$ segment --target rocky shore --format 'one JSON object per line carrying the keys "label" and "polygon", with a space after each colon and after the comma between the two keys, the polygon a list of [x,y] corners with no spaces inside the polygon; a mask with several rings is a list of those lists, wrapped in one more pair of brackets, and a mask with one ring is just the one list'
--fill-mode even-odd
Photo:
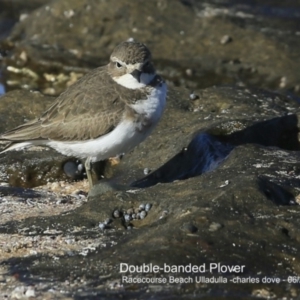
{"label": "rocky shore", "polygon": [[234,2],[205,4],[198,1],[123,1],[57,0],[53,1],[35,1],[35,5],[27,7],[16,1],[13,16],[9,14],[9,1],[0,1],[8,14],[0,14],[1,19],[14,18],[16,23],[9,34],[1,42],[3,78],[7,91],[0,99],[1,132],[39,116],[52,102],[53,98],[90,69],[106,63],[113,47],[121,41],[132,38],[146,43],[151,50],[159,72],[167,81],[169,89],[166,111],[160,123],[148,139],[122,158],[118,165],[108,161],[98,165],[99,178],[103,178],[89,193],[80,159],[65,157],[49,149],[39,148],[0,155],[0,245],[0,296],[12,299],[126,299],[191,299],[196,297],[206,299],[244,299],[297,298],[300,272],[299,238],[300,204],[299,81],[300,49],[298,21],[296,11],[300,11],[300,2],[292,14],[288,6],[274,2],[267,13],[263,10],[267,5],[239,5]]}

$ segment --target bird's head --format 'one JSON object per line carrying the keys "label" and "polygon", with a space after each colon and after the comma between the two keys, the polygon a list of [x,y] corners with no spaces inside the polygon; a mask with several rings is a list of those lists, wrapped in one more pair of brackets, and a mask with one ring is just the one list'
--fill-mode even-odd
{"label": "bird's head", "polygon": [[130,89],[136,89],[144,87],[150,83],[156,74],[152,61],[151,54],[147,47],[144,44],[136,42],[123,42],[116,47],[112,53],[110,57],[110,62],[108,68],[109,73],[114,81],[123,86]]}

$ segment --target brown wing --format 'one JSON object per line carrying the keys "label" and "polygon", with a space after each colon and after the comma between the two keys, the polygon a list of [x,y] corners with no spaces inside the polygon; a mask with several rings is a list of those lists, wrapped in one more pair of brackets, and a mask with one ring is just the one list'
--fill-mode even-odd
{"label": "brown wing", "polygon": [[112,130],[121,120],[126,103],[123,98],[123,90],[118,85],[114,88],[115,85],[107,72],[107,67],[101,67],[90,72],[70,87],[58,97],[53,105],[38,119],[27,123],[5,133],[0,138],[13,141],[20,141],[42,139],[47,139],[63,141],[85,140],[95,138],[105,134]]}

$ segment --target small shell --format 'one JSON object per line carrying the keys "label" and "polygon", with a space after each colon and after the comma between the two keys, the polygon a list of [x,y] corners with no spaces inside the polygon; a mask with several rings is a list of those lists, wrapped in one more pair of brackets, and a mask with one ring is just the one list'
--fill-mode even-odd
{"label": "small shell", "polygon": [[109,218],[107,218],[104,222],[105,225],[107,225],[111,223],[113,221]]}
{"label": "small shell", "polygon": [[152,206],[150,203],[147,203],[145,206],[145,210],[146,212],[150,211],[150,210]]}
{"label": "small shell", "polygon": [[103,230],[106,228],[106,225],[103,223],[99,223],[99,227],[102,231]]}
{"label": "small shell", "polygon": [[78,163],[77,170],[80,172],[82,172],[84,168],[83,166],[84,165],[80,163],[79,165]]}
{"label": "small shell", "polygon": [[147,212],[145,211],[141,211],[140,216],[141,219],[143,219],[147,216]]}
{"label": "small shell", "polygon": [[127,214],[132,214],[134,212],[133,208],[129,208],[127,211]]}
{"label": "small shell", "polygon": [[113,212],[113,217],[118,218],[121,216],[121,212],[117,209]]}
{"label": "small shell", "polygon": [[124,216],[125,222],[128,222],[132,219],[130,215],[129,214],[125,214]]}
{"label": "small shell", "polygon": [[26,292],[25,291],[25,296],[29,298],[33,297],[34,298],[36,297],[35,290],[32,286],[29,286]]}
{"label": "small shell", "polygon": [[144,210],[145,208],[145,204],[140,204],[139,207],[140,210]]}
{"label": "small shell", "polygon": [[190,100],[194,101],[195,100],[199,98],[199,96],[195,94],[194,93],[193,91],[189,96]]}

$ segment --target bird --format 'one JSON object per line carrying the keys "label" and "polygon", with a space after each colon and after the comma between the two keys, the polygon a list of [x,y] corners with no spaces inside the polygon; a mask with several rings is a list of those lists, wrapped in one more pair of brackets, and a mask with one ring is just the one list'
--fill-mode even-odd
{"label": "bird", "polygon": [[91,173],[93,163],[123,154],[129,151],[146,139],[155,127],[162,116],[166,104],[167,86],[161,76],[157,74],[153,63],[151,53],[145,44],[134,41],[125,41],[116,46],[113,50],[107,65],[96,68],[85,75],[59,95],[52,104],[40,117],[19,126],[0,135],[0,140],[10,142],[1,153],[13,150],[19,150],[34,146],[44,146],[52,148],[66,156],[74,156],[80,159],[85,159],[85,167],[90,189],[94,184]]}

